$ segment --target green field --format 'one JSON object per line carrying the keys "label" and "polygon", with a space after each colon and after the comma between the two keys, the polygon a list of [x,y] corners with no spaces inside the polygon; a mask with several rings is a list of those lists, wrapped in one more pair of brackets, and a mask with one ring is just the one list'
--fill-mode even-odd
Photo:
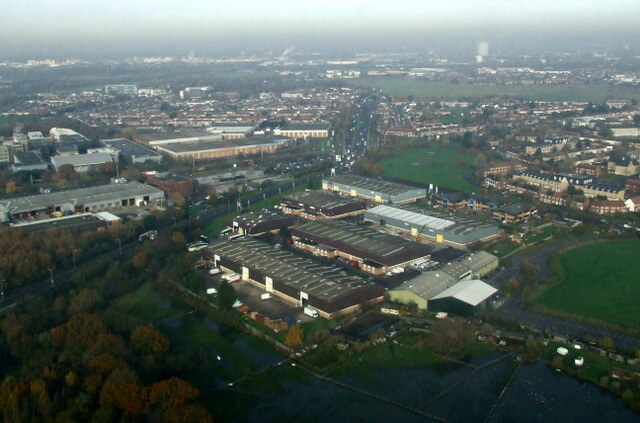
{"label": "green field", "polygon": [[590,245],[562,253],[559,258],[563,274],[561,282],[553,286],[537,298],[535,302],[549,309],[556,310],[584,317],[591,318],[626,327],[640,328],[640,306],[637,300],[640,296],[640,240],[629,241],[605,242]]}
{"label": "green field", "polygon": [[468,192],[473,192],[478,189],[464,179],[462,175],[474,173],[473,163],[476,156],[457,152],[455,146],[445,147],[434,145],[427,148],[415,148],[397,153],[385,159],[380,163],[385,170],[384,175],[390,177],[423,184],[432,184],[436,186],[453,190]]}
{"label": "green field", "polygon": [[464,98],[476,98],[492,96],[506,96],[532,100],[551,101],[581,101],[602,102],[608,99],[640,99],[640,92],[637,88],[604,84],[580,85],[504,85],[482,84],[458,84],[445,82],[391,77],[370,77],[349,81],[350,84],[380,89],[386,94],[396,97],[433,97],[459,99]]}

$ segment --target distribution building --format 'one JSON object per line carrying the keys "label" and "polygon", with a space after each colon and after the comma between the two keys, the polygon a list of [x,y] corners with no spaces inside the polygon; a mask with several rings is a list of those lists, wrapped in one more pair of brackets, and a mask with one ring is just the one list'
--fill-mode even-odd
{"label": "distribution building", "polygon": [[282,210],[286,213],[299,215],[309,220],[336,219],[363,213],[367,205],[366,201],[315,190],[308,190],[281,197],[281,202]]}
{"label": "distribution building", "polygon": [[283,227],[289,228],[296,223],[295,217],[274,212],[266,209],[260,211],[241,214],[228,220],[227,226],[232,229],[233,233],[244,234],[250,236],[254,236],[262,234],[266,232],[277,232]]}
{"label": "distribution building", "polygon": [[380,203],[408,203],[427,196],[427,190],[423,188],[418,188],[378,179],[368,178],[351,174],[345,174],[323,179],[322,184],[324,190],[343,193],[355,197],[365,198]]}
{"label": "distribution building", "polygon": [[12,218],[26,218],[46,213],[63,212],[86,212],[128,206],[136,206],[162,202],[164,198],[164,193],[156,188],[136,182],[112,184],[44,194],[0,200],[0,221],[6,221]]}
{"label": "distribution building", "polygon": [[298,306],[313,306],[322,317],[330,318],[356,310],[363,304],[382,301],[384,293],[383,287],[355,276],[350,276],[341,271],[318,264],[312,260],[253,239],[242,238],[231,241],[222,239],[214,240],[208,249],[202,250],[204,255],[215,265],[242,275],[242,279],[251,283],[281,298]]}
{"label": "distribution building", "polygon": [[439,243],[443,243],[458,247],[466,247],[476,242],[494,239],[499,236],[501,231],[497,226],[471,220],[456,216],[451,216],[419,208],[415,206],[380,205],[365,211],[364,218],[381,226],[389,226],[410,233],[413,238],[417,240],[424,238]]}
{"label": "distribution building", "polygon": [[366,272],[378,275],[389,272],[396,268],[404,267],[417,260],[430,258],[431,248],[426,244],[412,242],[402,238],[378,232],[353,224],[341,221],[322,220],[305,223],[292,229],[292,238],[296,247],[309,251],[316,255],[330,258],[341,257],[350,261],[354,265]]}
{"label": "distribution building", "polygon": [[110,148],[118,152],[118,153],[127,163],[144,163],[148,161],[159,163],[162,161],[162,156],[152,150],[130,140],[122,138],[115,139],[107,139],[101,140],[101,143]]}

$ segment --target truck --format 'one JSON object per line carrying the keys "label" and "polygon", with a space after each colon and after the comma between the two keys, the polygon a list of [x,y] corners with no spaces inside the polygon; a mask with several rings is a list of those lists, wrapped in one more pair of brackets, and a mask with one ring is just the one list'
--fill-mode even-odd
{"label": "truck", "polygon": [[318,311],[314,308],[309,306],[305,306],[303,309],[304,314],[305,314],[313,318],[317,318],[319,316]]}
{"label": "truck", "polygon": [[206,290],[206,294],[209,295],[216,295],[217,293],[217,289],[215,288],[207,288]]}
{"label": "truck", "polygon": [[268,300],[273,298],[273,294],[266,292],[262,294],[261,293],[260,299],[263,300]]}
{"label": "truck", "polygon": [[147,239],[152,240],[158,235],[158,231],[156,230],[150,230],[138,236],[138,240],[139,242],[143,242],[147,240]]}

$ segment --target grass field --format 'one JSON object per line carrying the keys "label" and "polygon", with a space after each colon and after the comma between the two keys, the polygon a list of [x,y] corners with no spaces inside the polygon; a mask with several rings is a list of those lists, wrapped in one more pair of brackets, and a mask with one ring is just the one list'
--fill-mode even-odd
{"label": "grass field", "polygon": [[[474,192],[478,188],[465,180],[462,175],[474,173],[473,163],[476,158],[469,154],[458,153],[455,146],[445,147],[434,145],[427,148],[417,148],[401,152],[384,159],[381,163],[385,170],[385,176],[423,184],[433,184],[438,187],[467,192]],[[454,166],[458,161],[461,166]]]}
{"label": "grass field", "polygon": [[563,281],[548,289],[534,301],[549,309],[553,309],[626,327],[640,328],[640,317],[638,301],[640,292],[640,241],[605,242],[590,245],[562,253],[559,258],[563,274]]}
{"label": "grass field", "polygon": [[504,85],[482,84],[457,84],[444,82],[388,77],[370,77],[350,81],[350,84],[380,89],[385,93],[394,97],[406,97],[410,96],[419,97],[464,98],[475,98],[491,96],[504,96],[535,100],[552,101],[568,101],[566,100],[601,102],[607,99],[640,99],[640,90],[631,87],[619,86],[614,86],[606,84],[578,85]]}

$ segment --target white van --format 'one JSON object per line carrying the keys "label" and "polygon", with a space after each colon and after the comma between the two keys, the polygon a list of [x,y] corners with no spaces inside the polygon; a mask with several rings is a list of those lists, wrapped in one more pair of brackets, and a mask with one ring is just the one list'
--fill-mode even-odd
{"label": "white van", "polygon": [[221,273],[221,270],[218,268],[214,268],[216,267],[212,268],[208,271],[209,275],[215,275]]}
{"label": "white van", "polygon": [[263,300],[268,300],[273,298],[274,297],[273,294],[266,292],[268,293],[265,293],[261,294],[260,299]]}

